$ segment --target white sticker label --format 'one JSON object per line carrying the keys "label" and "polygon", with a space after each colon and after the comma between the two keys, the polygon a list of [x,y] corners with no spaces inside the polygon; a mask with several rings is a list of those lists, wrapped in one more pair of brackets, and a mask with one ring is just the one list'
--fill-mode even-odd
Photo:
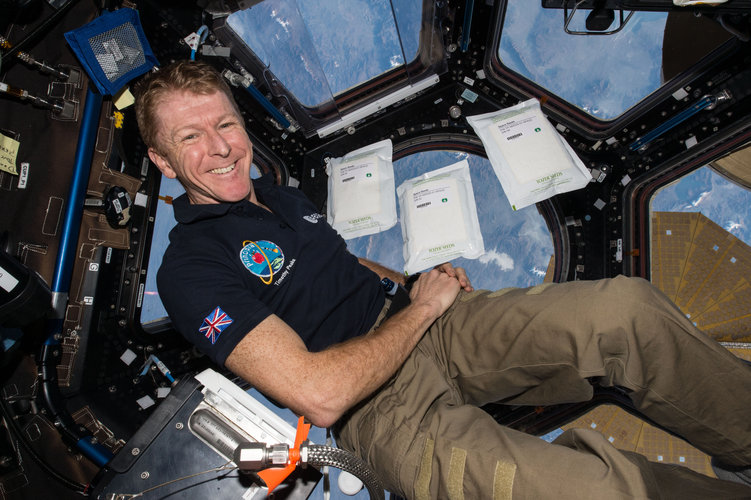
{"label": "white sticker label", "polygon": [[192,33],[188,36],[184,38],[184,40],[189,47],[193,50],[197,50],[200,41],[200,37],[196,32]]}
{"label": "white sticker label", "polygon": [[340,169],[339,176],[340,183],[344,184],[348,182],[368,180],[372,179],[375,174],[375,166],[373,162],[366,162],[364,163],[358,163],[344,166]]}
{"label": "white sticker label", "polygon": [[13,276],[4,268],[0,267],[0,287],[9,293],[15,288],[19,281]]}
{"label": "white sticker label", "polygon": [[141,175],[142,177],[146,177],[148,173],[148,169],[150,164],[150,161],[148,156],[144,156],[142,160],[141,167]]}
{"label": "white sticker label", "polygon": [[453,201],[453,193],[450,186],[444,185],[423,189],[413,194],[413,205],[415,209],[422,209],[430,207],[443,206],[449,206]]}
{"label": "white sticker label", "polygon": [[148,199],[148,196],[142,193],[138,192],[137,191],[135,198],[134,204],[137,206],[146,207]]}
{"label": "white sticker label", "polygon": [[155,401],[149,396],[147,395],[135,400],[142,409],[146,409],[154,405]]}
{"label": "white sticker label", "polygon": [[137,357],[136,353],[129,349],[125,349],[127,350],[122,354],[120,358],[126,365],[130,365]]}
{"label": "white sticker label", "polygon": [[623,243],[622,239],[619,238],[617,241],[616,254],[616,261],[618,262],[622,262],[623,252]]}
{"label": "white sticker label", "polygon": [[503,122],[498,125],[498,130],[502,138],[508,142],[514,141],[514,140],[541,132],[541,124],[537,116],[530,116],[517,120],[513,119],[508,121]]}
{"label": "white sticker label", "polygon": [[690,94],[684,89],[682,87],[675,92],[672,95],[673,98],[677,100],[682,100]]}
{"label": "white sticker label", "polygon": [[18,184],[18,189],[26,189],[27,185],[29,170],[30,166],[28,162],[22,162],[20,165],[20,170]]}

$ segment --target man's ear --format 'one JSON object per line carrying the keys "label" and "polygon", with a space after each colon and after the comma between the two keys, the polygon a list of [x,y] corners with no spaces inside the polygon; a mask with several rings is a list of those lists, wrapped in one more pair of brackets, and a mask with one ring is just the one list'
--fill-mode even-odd
{"label": "man's ear", "polygon": [[159,153],[153,148],[149,146],[148,151],[149,158],[157,167],[167,178],[174,179],[176,178],[176,173],[172,167],[167,159]]}

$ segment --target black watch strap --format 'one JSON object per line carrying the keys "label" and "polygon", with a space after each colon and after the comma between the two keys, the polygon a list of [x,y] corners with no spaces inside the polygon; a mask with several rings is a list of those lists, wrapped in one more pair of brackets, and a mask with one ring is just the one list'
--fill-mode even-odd
{"label": "black watch strap", "polygon": [[416,273],[406,277],[405,282],[405,289],[410,290],[415,281],[418,279],[421,273]]}

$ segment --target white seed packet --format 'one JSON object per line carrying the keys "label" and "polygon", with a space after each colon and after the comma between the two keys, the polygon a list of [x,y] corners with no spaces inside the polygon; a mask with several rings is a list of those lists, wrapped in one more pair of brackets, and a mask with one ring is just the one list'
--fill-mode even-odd
{"label": "white seed packet", "polygon": [[397,189],[401,214],[401,226],[404,243],[403,251],[405,263],[405,271],[410,274],[424,270],[459,257],[476,258],[484,254],[484,245],[478,219],[475,200],[470,177],[469,166],[465,159],[457,163],[426,173],[402,183]]}
{"label": "white seed packet", "polygon": [[559,194],[582,188],[590,182],[591,174],[569,145],[560,135],[544,115],[537,100],[530,99],[512,107],[490,113],[466,117],[468,121],[482,141],[491,164],[513,209],[516,210]]}
{"label": "white seed packet", "polygon": [[392,141],[388,139],[351,152],[340,158],[334,158],[329,161],[326,168],[328,180],[327,221],[343,238],[348,239],[377,233],[393,227],[397,221],[394,173],[392,159]]}

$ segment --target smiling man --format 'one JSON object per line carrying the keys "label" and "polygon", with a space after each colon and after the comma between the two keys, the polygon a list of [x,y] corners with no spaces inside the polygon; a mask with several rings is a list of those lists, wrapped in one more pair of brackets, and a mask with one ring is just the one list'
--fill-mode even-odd
{"label": "smiling man", "polygon": [[187,192],[173,202],[177,222],[157,278],[160,295],[177,330],[219,365],[225,366],[272,398],[320,426],[333,426],[339,445],[361,456],[374,468],[389,490],[408,498],[749,498],[751,489],[740,484],[709,478],[684,468],[648,462],[643,456],[618,451],[601,435],[589,429],[568,430],[553,444],[501,426],[478,407],[489,402],[541,405],[588,400],[595,384],[622,387],[642,412],[739,472],[731,476],[741,482],[751,460],[751,369],[695,328],[669,300],[646,281],[621,277],[610,280],[543,285],[529,289],[473,290],[464,270],[445,264],[410,281],[410,292],[393,284],[407,285],[402,275],[349,254],[344,242],[299,190],[275,185],[268,176],[251,182],[252,146],[228,87],[219,74],[205,64],[185,61],[171,65],[145,77],[137,87],[136,116],[151,159],[166,176],[179,179]]}
{"label": "smiling man", "polygon": [[[255,197],[250,179],[250,170],[253,158],[252,145],[246,132],[242,118],[230,94],[214,90],[210,93],[200,93],[201,88],[162,94],[156,115],[139,117],[142,122],[154,121],[153,142],[155,146],[148,149],[149,157],[165,176],[172,179],[178,178],[185,188],[191,204],[202,204],[236,202],[244,199],[256,203]],[[151,109],[145,106],[141,110],[147,114]]]}

